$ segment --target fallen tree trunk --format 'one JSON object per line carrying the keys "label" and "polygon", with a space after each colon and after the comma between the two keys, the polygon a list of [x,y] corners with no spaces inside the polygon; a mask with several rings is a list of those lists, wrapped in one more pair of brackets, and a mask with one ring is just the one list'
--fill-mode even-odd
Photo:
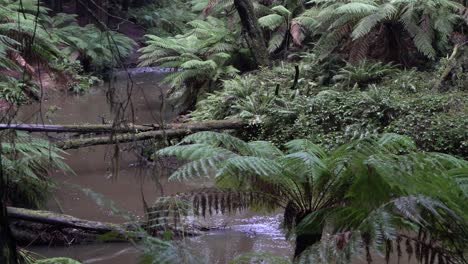
{"label": "fallen tree trunk", "polygon": [[204,122],[198,122],[175,124],[171,124],[166,127],[169,129],[142,132],[131,134],[129,133],[125,134],[104,136],[78,139],[73,139],[55,142],[56,146],[65,150],[99,145],[103,145],[119,143],[125,143],[153,139],[161,139],[165,137],[170,138],[186,136],[195,132],[216,130],[235,129],[246,127],[249,123],[247,121],[235,119],[235,120],[208,121]]}
{"label": "fallen tree trunk", "polygon": [[[121,224],[93,221],[78,218],[68,215],[60,214],[48,211],[42,211],[11,207],[7,207],[8,216],[12,220],[10,225],[12,230],[13,235],[20,244],[27,245],[64,245],[103,242],[123,242],[133,240],[138,240],[147,235],[144,223]],[[166,226],[164,229],[156,230],[152,226],[148,233],[155,236],[163,235],[165,231],[172,231],[175,237],[193,236],[201,234],[198,228],[188,228],[188,229]]]}
{"label": "fallen tree trunk", "polygon": [[130,225],[126,226],[117,224],[85,220],[70,216],[47,211],[39,211],[20,208],[8,207],[7,209],[8,215],[11,220],[10,226],[15,240],[22,245],[56,245],[61,246],[65,245],[89,243],[94,243],[98,241],[113,242],[122,242],[140,238],[137,232]]}
{"label": "fallen tree trunk", "polygon": [[135,133],[143,131],[154,130],[154,127],[150,126],[135,125],[121,126],[114,126],[111,124],[104,124],[64,125],[60,125],[52,124],[54,125],[42,124],[0,124],[0,130],[4,130],[8,129],[24,131],[33,132],[43,132],[66,133],[108,133],[112,132],[117,133]]}
{"label": "fallen tree trunk", "polygon": [[16,219],[51,225],[58,227],[67,228],[72,228],[91,231],[95,233],[104,234],[104,233],[113,232],[124,233],[128,231],[128,228],[122,226],[117,224],[107,223],[80,219],[72,216],[61,214],[54,213],[49,211],[42,211],[26,209],[22,208],[8,207],[7,209],[8,215],[11,219]]}
{"label": "fallen tree trunk", "polygon": [[[159,130],[161,129],[161,125],[157,124],[150,124],[138,125],[132,124],[117,126],[110,124],[86,124],[74,125],[52,124],[0,124],[0,130],[6,130],[8,129],[31,132],[42,132],[65,133],[136,133],[148,131]],[[229,123],[243,122],[237,119],[235,120],[220,120],[185,123],[171,123],[163,125],[165,129],[190,129],[194,127],[201,127],[205,126],[208,130],[214,127],[226,125],[230,127]]]}

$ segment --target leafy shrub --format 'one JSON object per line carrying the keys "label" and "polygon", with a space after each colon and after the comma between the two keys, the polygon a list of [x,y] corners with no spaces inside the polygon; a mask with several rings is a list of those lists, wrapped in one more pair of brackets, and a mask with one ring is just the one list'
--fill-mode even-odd
{"label": "leafy shrub", "polygon": [[7,195],[8,202],[13,206],[31,208],[29,207],[37,208],[41,206],[46,202],[51,190],[54,185],[48,176],[49,169],[58,169],[66,171],[70,170],[68,166],[64,163],[62,155],[64,155],[63,151],[53,146],[47,141],[42,139],[34,138],[25,133],[19,132],[12,134],[12,142],[2,142],[2,163],[4,175],[8,181],[7,183],[9,191]]}
{"label": "leafy shrub", "polygon": [[419,71],[413,67],[412,69],[402,70],[383,78],[381,86],[385,87],[391,90],[401,91],[404,93],[409,93],[424,92],[424,90],[431,89],[432,81],[434,77],[434,73],[427,71]]}
{"label": "leafy shrub", "polygon": [[455,93],[453,94],[428,94],[418,98],[412,98],[401,103],[402,115],[388,126],[384,129],[387,131],[409,135],[413,138],[419,147],[425,150],[456,154],[462,156],[467,157],[468,153],[468,119],[467,106],[468,102],[466,93]]}
{"label": "leafy shrub", "polygon": [[297,46],[301,46],[303,41],[306,37],[306,33],[311,34],[307,29],[313,28],[317,22],[313,17],[317,14],[317,9],[310,9],[294,17],[295,10],[301,10],[303,7],[301,1],[291,1],[289,6],[277,5],[271,8],[271,11],[266,15],[259,18],[258,21],[261,26],[271,31],[271,37],[269,38],[268,49],[271,54],[277,51],[282,47],[288,48],[291,41]]}
{"label": "leafy shrub", "polygon": [[[456,25],[462,21],[459,11],[464,8],[454,0],[410,0],[392,1],[388,0],[380,1],[364,1],[354,0],[346,1],[334,0],[328,1],[314,0],[310,2],[316,4],[322,9],[316,18],[319,22],[318,29],[323,33],[315,49],[322,58],[327,57],[335,48],[344,44],[343,38],[347,40],[350,59],[362,59],[369,56],[372,45],[375,45],[376,49],[394,50],[397,54],[386,53],[376,57],[405,62],[408,58],[410,47],[414,47],[425,56],[432,59],[436,58],[437,53],[447,47],[449,37],[454,31]],[[391,43],[399,43],[395,48]],[[401,44],[400,39],[406,39]]]}
{"label": "leafy shrub", "polygon": [[162,80],[167,83],[172,87],[179,87],[189,80],[193,82],[203,82],[215,81],[224,76],[234,75],[239,71],[229,64],[232,55],[237,49],[235,33],[228,29],[223,20],[212,17],[208,17],[206,21],[202,20],[194,20],[189,23],[192,28],[189,32],[183,35],[178,35],[174,37],[163,38],[152,35],[147,35],[148,39],[146,47],[140,49],[141,54],[140,59],[140,66],[151,66],[155,65],[160,67],[179,68],[183,70],[170,73]]}
{"label": "leafy shrub", "polygon": [[[186,136],[179,144],[159,150],[157,154],[163,156],[173,156],[188,161],[170,176],[170,180],[181,180],[195,182],[209,178],[217,188],[204,188],[202,193],[192,192],[178,195],[188,197],[192,204],[195,216],[222,214],[244,208],[271,211],[278,209],[284,210],[283,227],[291,234],[296,235],[296,248],[293,256],[297,257],[309,246],[320,255],[320,261],[314,261],[310,263],[339,263],[350,263],[353,254],[369,256],[371,251],[378,252],[383,247],[387,247],[384,251],[389,252],[393,244],[387,242],[401,240],[400,235],[422,232],[431,235],[431,241],[436,241],[453,251],[449,258],[458,256],[458,250],[463,250],[467,241],[464,231],[466,224],[465,179],[468,166],[466,161],[446,154],[419,152],[411,138],[395,134],[386,134],[362,138],[328,151],[308,140],[297,139],[284,143],[280,149],[269,141],[255,141],[247,142],[227,134],[205,131]],[[346,231],[353,242],[344,241],[336,244]],[[331,233],[333,237],[331,244],[319,243]],[[432,254],[426,253],[416,258],[429,260]],[[417,247],[426,242],[426,238],[418,238]],[[331,253],[321,254],[324,248]]]}
{"label": "leafy shrub", "polygon": [[419,148],[428,151],[435,151],[460,155],[466,157],[468,150],[467,133],[468,119],[466,95],[462,93],[446,94],[435,94],[431,91],[412,95],[396,93],[381,87],[376,90],[364,92],[342,92],[328,91],[306,100],[297,109],[298,115],[297,119],[285,119],[283,115],[271,112],[262,128],[260,137],[272,139],[280,142],[297,137],[307,138],[331,148],[350,140],[371,134],[385,132],[399,133],[407,135],[414,139]]}
{"label": "leafy shrub", "polygon": [[94,85],[102,82],[102,80],[95,76],[85,73],[82,66],[79,61],[70,61],[67,59],[61,59],[53,62],[53,68],[59,72],[57,80],[66,82],[67,90],[75,94],[79,94],[87,91]]}
{"label": "leafy shrub", "polygon": [[29,87],[30,90],[36,88],[31,84],[27,84],[13,78],[5,76],[6,77],[0,77],[0,98],[10,103],[15,104],[20,104],[27,101],[28,97],[25,93],[26,87]]}
{"label": "leafy shrub", "polygon": [[384,77],[398,72],[398,69],[394,65],[390,64],[384,64],[380,62],[372,62],[365,60],[363,60],[356,64],[356,65],[348,63],[338,71],[338,74],[333,77],[333,81],[337,82],[342,86],[347,88],[351,88],[355,86],[361,88],[365,88],[369,84],[378,82]]}
{"label": "leafy shrub", "polygon": [[66,57],[76,54],[87,71],[93,70],[97,72],[102,72],[106,69],[117,66],[120,61],[130,55],[136,45],[134,41],[125,35],[112,31],[102,31],[94,25],[90,24],[83,27],[78,25],[75,15],[61,14],[48,18],[47,23],[58,42],[67,45],[61,50]]}
{"label": "leafy shrub", "polygon": [[[377,92],[377,96],[374,91],[364,92],[340,92],[330,90],[323,91],[313,97],[305,98],[296,105],[297,119],[285,118],[285,116],[272,111],[272,115],[265,119],[265,124],[261,132],[261,137],[272,138],[267,135],[273,135],[274,141],[279,141],[290,140],[297,137],[308,138],[329,148],[348,142],[353,139],[381,132],[383,127],[391,122],[396,116],[399,110],[398,106],[393,103],[383,92]],[[282,124],[280,129],[278,124]]]}
{"label": "leafy shrub", "polygon": [[[31,67],[30,62],[32,58],[47,65],[47,61],[60,57],[60,52],[57,46],[51,38],[49,32],[39,25],[44,17],[47,17],[47,9],[41,7],[37,7],[39,1],[35,0],[16,1],[10,0],[0,0],[0,67],[12,68],[15,64],[27,69]],[[36,12],[38,17],[40,19],[36,19]]]}
{"label": "leafy shrub", "polygon": [[323,89],[323,87],[319,87],[320,83],[324,83],[331,79],[331,76],[334,71],[332,64],[319,64],[315,57],[310,54],[306,54],[304,60],[297,65],[299,70],[300,75],[294,88],[295,67],[291,64],[284,64],[271,69],[265,68],[258,71],[228,80],[224,81],[222,89],[208,94],[198,102],[196,109],[191,114],[193,120],[220,119],[234,116],[248,118],[260,118],[273,109],[278,109],[284,113],[289,112],[295,99],[300,97],[295,95],[304,95],[316,93],[318,89]]}
{"label": "leafy shrub", "polygon": [[[300,75],[296,90],[288,89],[293,85],[294,68],[292,64],[261,70],[253,74],[249,74],[224,82],[223,89],[209,94],[197,104],[197,108],[192,114],[192,119],[199,120],[239,117],[257,121],[261,123],[258,134],[251,134],[252,131],[245,131],[242,136],[253,139],[265,139],[280,143],[299,137],[309,139],[330,149],[356,138],[383,132],[393,132],[411,136],[422,150],[436,151],[466,156],[467,150],[467,95],[462,91],[443,94],[430,90],[434,72],[421,72],[414,70],[397,71],[391,66],[381,66],[385,69],[376,72],[390,73],[379,81],[379,77],[374,79],[378,83],[370,85],[366,91],[354,90],[350,91],[330,90],[334,87],[320,86],[320,79],[326,78],[320,70],[320,64],[309,63],[314,59],[299,63]],[[359,69],[360,74],[354,79],[366,84],[372,76]]]}
{"label": "leafy shrub", "polygon": [[184,33],[189,29],[188,22],[196,19],[196,14],[190,10],[189,1],[185,0],[169,1],[157,1],[157,3],[153,3],[140,8],[130,10],[129,16],[137,21],[137,23],[147,28],[147,33],[163,37]]}

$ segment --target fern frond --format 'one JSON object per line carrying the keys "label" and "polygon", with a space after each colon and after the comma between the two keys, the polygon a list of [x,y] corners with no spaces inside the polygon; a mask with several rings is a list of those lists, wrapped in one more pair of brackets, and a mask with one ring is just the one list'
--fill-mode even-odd
{"label": "fern frond", "polygon": [[284,17],[280,15],[276,14],[271,14],[266,16],[265,16],[258,19],[259,24],[263,27],[265,27],[271,30],[273,30],[284,24],[286,21]]}

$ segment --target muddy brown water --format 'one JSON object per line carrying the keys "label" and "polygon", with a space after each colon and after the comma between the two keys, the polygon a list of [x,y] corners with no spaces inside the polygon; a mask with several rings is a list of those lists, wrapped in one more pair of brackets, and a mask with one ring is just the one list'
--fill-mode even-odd
{"label": "muddy brown water", "polygon": [[[115,150],[113,146],[97,146],[67,151],[66,162],[75,174],[55,172],[52,176],[58,185],[53,198],[48,204],[48,209],[85,219],[119,223],[126,222],[128,218],[137,219],[143,217],[142,192],[149,203],[161,195],[161,190],[167,195],[188,191],[192,189],[209,186],[208,182],[186,182],[168,181],[167,177],[174,164],[168,163],[169,167],[158,167],[138,166],[138,158],[133,151],[126,151],[131,145],[120,145],[118,175],[112,175],[112,167],[111,158]],[[44,124],[76,124],[109,122],[115,117],[108,104],[106,92],[112,87],[116,92],[115,101],[124,102],[131,98],[131,105],[128,105],[123,118],[136,124],[159,123],[162,118],[168,121],[177,116],[177,112],[169,106],[161,108],[161,89],[160,82],[163,75],[156,70],[138,69],[131,76],[133,85],[129,84],[128,76],[123,73],[116,75],[112,82],[93,88],[85,95],[75,96],[59,93],[44,97],[41,103],[26,106],[20,109],[17,122]],[[257,213],[246,212],[242,214],[227,216],[215,216],[204,219],[198,219],[200,225],[224,227],[216,231],[208,232],[201,236],[186,238],[184,242],[195,256],[203,263],[225,264],[240,254],[252,252],[267,252],[290,258],[293,252],[293,243],[286,240],[280,226],[281,214],[262,215]],[[102,243],[87,245],[74,245],[67,247],[28,247],[29,250],[46,257],[70,257],[78,260],[85,264],[130,264],[137,263],[141,253],[136,246],[128,243]],[[83,193],[82,189],[88,189],[102,196],[101,200]],[[387,263],[380,257],[374,257],[375,263]],[[367,263],[362,259],[356,259],[351,262],[357,264]],[[50,133],[47,137],[57,138],[61,135]],[[407,263],[407,257],[404,253],[401,263]],[[400,263],[393,256],[389,263]],[[119,211],[112,210],[109,203],[113,204]],[[105,203],[99,206],[100,201]]]}
{"label": "muddy brown water", "polygon": [[[48,205],[48,209],[86,219],[111,222],[122,222],[126,221],[122,215],[138,218],[144,216],[141,195],[142,191],[148,203],[160,196],[161,188],[153,178],[158,178],[165,195],[186,191],[203,186],[208,183],[194,183],[167,181],[167,168],[154,168],[135,166],[138,159],[134,153],[124,150],[130,145],[120,145],[119,175],[112,175],[111,162],[114,151],[114,146],[97,146],[67,151],[66,162],[76,174],[65,174],[57,172],[53,175],[58,187],[53,198]],[[42,103],[23,107],[18,116],[18,121],[26,123],[67,124],[98,123],[111,121],[114,117],[107,102],[106,91],[112,86],[117,91],[116,100],[125,101],[130,97],[132,104],[128,106],[125,112],[126,119],[137,124],[160,122],[161,115],[166,121],[174,118],[177,113],[170,106],[161,114],[161,87],[159,83],[162,77],[161,73],[140,71],[132,75],[133,87],[129,84],[127,74],[117,74],[111,83],[91,89],[89,93],[79,96],[71,96],[62,93],[44,97]],[[225,216],[214,216],[207,220],[200,219],[201,224],[223,226],[225,229],[207,233],[201,236],[186,239],[185,243],[207,263],[227,263],[234,257],[242,253],[263,251],[289,257],[292,253],[292,243],[286,240],[280,228],[280,215],[262,216],[247,212],[241,215]],[[30,247],[29,249],[41,255],[48,257],[64,256],[74,258],[85,263],[108,264],[128,264],[137,263],[140,253],[133,245],[125,243],[106,243],[89,245],[75,245],[68,247]],[[95,198],[87,196],[77,186],[91,190],[105,197],[104,201],[112,201],[121,211],[116,213],[108,206],[100,206]],[[61,136],[56,134],[48,134],[52,138]]]}

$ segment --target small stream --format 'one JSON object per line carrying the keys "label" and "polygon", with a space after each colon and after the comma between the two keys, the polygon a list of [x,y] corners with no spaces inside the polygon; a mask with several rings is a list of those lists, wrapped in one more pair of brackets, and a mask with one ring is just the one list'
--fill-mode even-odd
{"label": "small stream", "polygon": [[[53,177],[58,184],[54,199],[49,202],[48,209],[86,219],[111,222],[124,222],[122,215],[130,215],[136,218],[143,216],[142,191],[146,200],[151,203],[161,194],[161,189],[167,195],[202,187],[207,183],[197,183],[168,181],[169,168],[160,168],[136,166],[138,158],[132,151],[125,151],[131,145],[120,145],[119,175],[112,175],[111,162],[114,151],[114,146],[97,146],[68,151],[66,161],[76,174],[55,173]],[[96,87],[84,95],[72,96],[61,93],[56,93],[40,103],[23,107],[19,114],[19,121],[26,123],[74,124],[112,122],[113,117],[106,99],[106,92],[109,84],[117,89],[116,98],[122,101],[131,98],[131,105],[125,110],[125,117],[136,124],[159,123],[160,119],[171,120],[178,114],[170,107],[165,107],[165,112],[161,113],[161,88],[159,84],[162,77],[162,73],[140,70],[132,73],[133,87],[130,86],[126,74],[117,74],[111,83],[107,83],[102,87]],[[204,224],[213,224],[227,228],[211,232],[201,236],[186,239],[186,243],[208,263],[226,263],[240,253],[265,251],[284,256],[292,256],[292,243],[286,240],[280,228],[280,215],[259,216],[249,212],[240,215],[228,216],[214,216],[209,219],[201,220]],[[139,252],[133,245],[125,243],[105,243],[88,245],[75,245],[68,247],[29,247],[33,251],[47,257],[60,256],[72,257],[85,263],[108,264],[129,264],[138,262]],[[97,204],[95,199],[89,197],[72,185],[77,185],[103,195],[107,201],[112,201],[122,212],[116,214],[108,207],[102,207]],[[49,137],[61,137],[56,134],[50,134]],[[156,177],[162,186],[156,184]]]}

